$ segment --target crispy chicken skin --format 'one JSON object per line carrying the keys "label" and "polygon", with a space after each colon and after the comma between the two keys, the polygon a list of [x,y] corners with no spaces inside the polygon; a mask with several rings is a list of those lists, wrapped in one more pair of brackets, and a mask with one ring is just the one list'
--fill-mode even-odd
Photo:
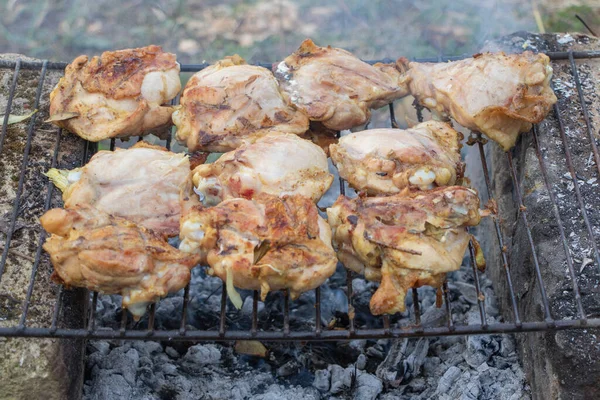
{"label": "crispy chicken skin", "polygon": [[402,77],[395,65],[378,63],[374,65],[369,65],[343,49],[316,46],[310,39],[306,39],[301,45],[298,50],[277,65],[274,72],[285,95],[291,103],[307,114],[311,121],[320,121],[329,129],[342,130],[366,123],[370,117],[370,109],[381,107],[407,94],[405,87],[399,85]]}
{"label": "crispy chicken skin", "polygon": [[[296,298],[303,292],[316,288],[335,272],[337,261],[331,242],[331,231],[324,219],[319,216],[316,206],[311,199],[299,195],[279,197],[263,193],[251,200],[243,199],[228,199],[212,208],[193,207],[181,219],[180,250],[200,255],[202,260],[210,266],[209,273],[217,276],[228,284],[228,295],[234,294],[233,286],[243,289],[261,290],[262,300],[270,290],[288,289],[292,298]],[[241,299],[238,303],[232,298],[237,307],[241,307]]]}
{"label": "crispy chicken skin", "polygon": [[480,220],[478,195],[474,190],[459,186],[452,186],[423,191],[406,189],[401,193],[385,197],[356,198],[352,200],[342,195],[327,211],[328,219],[333,231],[333,242],[339,259],[347,268],[364,275],[368,280],[381,281],[380,286],[371,299],[370,306],[372,314],[391,314],[405,311],[405,296],[408,289],[425,285],[439,288],[445,278],[445,273],[459,269],[469,240],[465,227],[477,225]]}
{"label": "crispy chicken skin", "polygon": [[393,129],[376,129],[357,132],[342,137],[338,144],[330,145],[330,152],[332,160],[338,169],[340,176],[348,181],[353,188],[371,195],[385,195],[399,193],[404,187],[427,189],[436,186],[454,185],[462,176],[464,167],[460,157],[460,152],[462,135],[443,122],[427,121],[407,130]]}
{"label": "crispy chicken skin", "polygon": [[144,142],[139,142],[131,148],[112,151],[98,151],[84,167],[69,171],[52,169],[46,174],[63,192],[64,205],[67,209],[90,206],[107,213],[127,219],[165,236],[176,236],[179,232],[179,222],[182,206],[180,197],[183,190],[188,188],[190,177],[190,159],[184,154],[171,152],[159,146],[150,145]]}
{"label": "crispy chicken skin", "polygon": [[163,105],[175,97],[181,89],[179,74],[180,69],[174,54],[163,52],[160,46],[151,45],[147,47],[108,52],[90,59],[82,54],[66,67],[65,75],[50,94],[50,120],[60,127],[64,128],[87,140],[95,142],[108,138],[123,137],[146,134],[171,125],[171,114],[175,111],[173,107]]}
{"label": "crispy chicken skin", "polygon": [[139,319],[145,312],[147,305],[168,294],[184,288],[190,279],[190,271],[199,261],[199,256],[184,253],[172,247],[159,235],[122,218],[111,216],[92,208],[83,208],[73,209],[51,209],[40,218],[43,228],[51,234],[42,247],[50,254],[54,270],[52,280],[70,287],[82,287],[108,294],[121,294],[123,298],[123,306],[128,308],[135,318]]}
{"label": "crispy chicken skin", "polygon": [[320,147],[293,134],[278,135],[268,135],[251,144],[244,145],[236,150],[224,154],[213,163],[200,165],[193,170],[193,181],[197,193],[204,197],[203,204],[207,206],[216,204],[224,199],[235,197],[251,198],[260,193],[268,193],[274,195],[286,195],[299,194],[308,197],[317,202],[331,185],[334,176],[328,172],[327,156]]}
{"label": "crispy chicken skin", "polygon": [[224,59],[192,76],[186,85],[181,98],[181,108],[173,114],[173,120],[177,127],[177,140],[186,144],[190,151],[226,152],[235,149],[244,143],[249,143],[271,132],[302,134],[308,129],[309,121],[305,115],[287,105],[280,93],[277,82],[270,71],[263,67],[247,65],[241,57],[236,55]]}
{"label": "crispy chicken skin", "polygon": [[453,118],[461,125],[474,131],[482,132],[496,142],[506,151],[513,147],[520,133],[529,131],[534,123],[539,123],[544,119],[557,99],[550,86],[552,71],[548,56],[527,51],[521,54],[487,53],[463,60],[446,63],[420,63],[403,61],[407,69],[405,77],[410,92],[420,104],[430,109],[437,118],[444,119]]}

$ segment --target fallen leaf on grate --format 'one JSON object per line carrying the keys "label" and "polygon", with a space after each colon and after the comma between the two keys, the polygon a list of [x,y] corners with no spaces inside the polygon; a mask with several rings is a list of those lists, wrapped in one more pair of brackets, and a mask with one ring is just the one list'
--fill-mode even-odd
{"label": "fallen leaf on grate", "polygon": [[65,113],[60,113],[52,115],[52,116],[43,122],[47,123],[50,122],[66,120],[74,118],[79,116],[81,114],[74,112],[63,112]]}
{"label": "fallen leaf on grate", "polygon": [[267,356],[268,352],[267,348],[259,341],[249,340],[251,341],[236,341],[234,349],[239,354],[243,354],[265,358]]}
{"label": "fallen leaf on grate", "polygon": [[[17,115],[9,114],[8,116],[8,120],[7,125],[10,125],[22,122],[26,120],[35,114],[38,110],[34,110],[30,113],[25,115]],[[6,115],[2,115],[1,117],[0,115],[0,120],[2,120],[3,121]]]}

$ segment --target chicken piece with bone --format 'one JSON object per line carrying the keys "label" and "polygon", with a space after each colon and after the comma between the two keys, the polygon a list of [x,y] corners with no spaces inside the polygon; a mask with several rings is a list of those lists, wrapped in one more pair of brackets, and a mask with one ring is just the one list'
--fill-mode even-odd
{"label": "chicken piece with bone", "polygon": [[175,107],[162,105],[176,97],[181,88],[179,74],[180,68],[174,54],[163,52],[160,46],[153,46],[109,52],[104,52],[101,56],[90,59],[82,54],[66,67],[65,75],[50,94],[50,116],[49,121],[76,134],[84,139],[95,142],[105,139],[155,133],[171,125],[171,116]]}
{"label": "chicken piece with bone", "polygon": [[182,191],[188,189],[190,177],[190,162],[186,155],[171,152],[162,147],[148,144],[144,142],[139,142],[131,148],[112,151],[98,151],[84,167],[71,170],[50,169],[46,174],[63,193],[64,206],[68,209],[86,206],[94,207],[103,212],[124,218],[166,236],[177,236],[179,232],[179,223],[182,207]]}
{"label": "chicken piece with bone", "polygon": [[106,294],[122,294],[123,304],[138,320],[145,312],[147,305],[186,286],[190,279],[190,270],[199,263],[198,255],[184,253],[170,246],[163,237],[154,232],[122,218],[112,216],[92,208],[84,207],[73,209],[51,209],[40,218],[43,228],[51,234],[42,247],[49,253],[54,269],[53,280],[68,287],[83,287]]}
{"label": "chicken piece with bone", "polygon": [[357,132],[342,137],[338,144],[330,145],[330,152],[332,160],[338,169],[340,176],[348,181],[353,188],[371,195],[385,195],[398,193],[406,187],[424,189],[440,186],[454,185],[462,178],[464,167],[460,157],[460,152],[462,135],[445,123],[436,121],[427,121],[407,130],[393,129],[375,129]]}
{"label": "chicken piece with bone", "polygon": [[248,65],[242,58],[236,55],[220,61],[215,64],[196,73],[187,83],[181,98],[181,107],[173,115],[173,120],[177,128],[177,138],[180,142],[185,143],[190,151],[226,152],[235,149],[245,143],[249,143],[269,133],[285,133],[302,134],[308,130],[309,122],[306,116],[285,103],[273,74],[266,68]]}
{"label": "chicken piece with bone", "polygon": [[394,64],[377,63],[372,65],[362,61],[350,53],[342,49],[317,46],[308,38],[301,45],[299,49],[275,67],[275,74],[285,95],[293,105],[307,114],[311,121],[321,121],[326,128],[337,130],[344,130],[366,123],[370,117],[370,109],[379,108],[407,94],[406,88],[399,85],[403,78]]}
{"label": "chicken piece with bone", "polygon": [[446,273],[459,269],[470,238],[465,227],[477,225],[480,221],[479,198],[474,190],[459,186],[452,186],[423,191],[406,189],[401,193],[387,197],[349,198],[342,196],[327,210],[328,219],[333,231],[333,242],[339,259],[347,268],[363,275],[369,280],[382,282],[370,301],[371,312],[376,315],[389,314],[405,311],[405,297],[408,289],[427,285],[439,288],[444,282]]}
{"label": "chicken piece with bone", "polygon": [[259,139],[254,143],[242,146],[236,150],[224,154],[213,163],[200,165],[194,169],[192,177],[196,193],[200,194],[205,206],[212,206],[225,199],[236,197],[250,198],[261,193],[283,196],[297,194],[303,195],[317,202],[331,185],[334,176],[328,172],[327,156],[320,147],[293,134],[269,135]]}
{"label": "chicken piece with bone", "polygon": [[446,63],[422,63],[403,61],[406,71],[404,84],[421,105],[431,110],[437,119],[447,119],[451,117],[461,125],[474,131],[483,133],[498,143],[504,150],[508,150],[514,146],[519,134],[531,130],[532,124],[541,122],[546,116],[557,99],[550,85],[552,70],[548,56],[527,51],[521,54],[487,53],[463,60]]}
{"label": "chicken piece with bone", "polygon": [[243,303],[235,288],[260,290],[263,301],[270,290],[288,289],[292,299],[297,298],[301,293],[318,287],[335,272],[337,261],[331,242],[331,230],[327,223],[318,213],[317,208],[311,199],[298,195],[280,197],[263,193],[250,200],[238,198],[226,200],[211,208],[193,207],[181,218],[180,250],[200,255],[202,262],[210,265],[209,274],[217,276],[226,282],[228,295],[238,309]]}

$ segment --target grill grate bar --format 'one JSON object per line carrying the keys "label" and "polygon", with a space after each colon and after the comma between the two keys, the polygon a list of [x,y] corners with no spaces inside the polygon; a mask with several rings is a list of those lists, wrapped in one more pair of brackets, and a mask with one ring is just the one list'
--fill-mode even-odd
{"label": "grill grate bar", "polygon": [[[22,63],[21,59],[17,59],[13,67],[14,68],[13,77],[11,84],[7,101],[7,104],[4,116],[1,134],[0,139],[0,154],[2,153],[5,137],[7,133],[8,124],[8,120],[12,109],[12,104],[21,67]],[[0,276],[1,278],[1,271]]]}
{"label": "grill grate bar", "polygon": [[[31,116],[28,127],[27,138],[20,170],[18,185],[13,206],[12,207],[12,213],[9,228],[5,238],[4,247],[0,261],[0,280],[1,280],[6,264],[6,262],[11,242],[19,212],[21,197],[23,190],[24,182],[31,148],[31,144],[34,132],[34,128],[37,118],[38,113],[36,113]],[[43,86],[47,70],[47,62],[44,61],[41,74],[37,88],[34,105],[34,109],[38,109]],[[36,272],[37,268],[32,270],[32,275]]]}
{"label": "grill grate bar", "polygon": [[[64,288],[59,285],[50,328],[34,328],[26,326],[28,312],[33,295],[45,232],[41,232],[37,245],[33,268],[18,326],[0,329],[0,336],[60,337],[85,338],[176,340],[318,340],[336,340],[354,338],[372,339],[377,338],[458,335],[488,333],[530,332],[551,329],[559,330],[573,328],[600,327],[600,318],[586,318],[572,257],[568,250],[568,245],[555,196],[549,184],[548,174],[539,143],[537,127],[533,127],[533,138],[540,166],[553,206],[567,258],[579,320],[553,320],[551,315],[535,247],[520,191],[520,187],[511,153],[507,153],[517,204],[521,209],[521,217],[525,225],[532,253],[536,275],[545,311],[545,321],[521,322],[500,222],[496,215],[493,219],[509,290],[514,322],[498,323],[487,323],[485,301],[482,297],[479,272],[476,268],[473,243],[469,246],[481,321],[480,325],[454,325],[447,281],[441,287],[448,321],[441,327],[422,327],[421,322],[420,306],[417,289],[413,289],[413,305],[415,316],[415,325],[398,327],[389,316],[382,316],[383,328],[372,329],[368,327],[357,329],[353,304],[352,271],[346,270],[349,324],[347,329],[323,329],[321,317],[321,288],[315,288],[315,329],[310,331],[295,331],[290,329],[290,294],[286,290],[283,295],[283,329],[275,331],[258,331],[258,291],[253,291],[252,326],[247,330],[227,330],[227,294],[225,282],[222,287],[220,320],[218,330],[205,330],[187,329],[186,322],[187,309],[189,305],[189,285],[185,288],[180,330],[155,330],[156,302],[149,306],[148,329],[128,328],[128,313],[123,307],[120,330],[96,329],[94,315],[99,293],[93,293],[91,300],[92,306],[83,329],[70,329],[58,328],[58,321],[65,304]],[[0,68],[13,68],[13,72],[6,114],[0,139],[0,153],[7,133],[7,121],[21,70],[37,69],[41,71],[41,77],[36,94],[36,108],[38,107],[46,70],[63,69],[66,63],[36,62],[19,61],[0,61]],[[592,52],[569,52],[547,53],[554,60],[568,60],[577,88],[582,111],[599,175],[600,171],[600,158],[575,59],[600,57],[600,51]],[[596,264],[600,267],[600,259],[592,228],[579,187],[559,108],[556,104],[554,108],[565,150],[565,155],[585,224],[593,244]],[[23,181],[28,166],[29,154],[35,129],[36,114],[29,122],[20,178],[10,226],[14,229],[24,186]],[[482,169],[484,174],[488,199],[493,200],[491,183],[481,135],[477,134]],[[81,164],[85,164],[98,148],[98,143],[83,142]],[[58,129],[52,161],[53,168],[57,165],[62,131]],[[44,206],[46,211],[51,205],[53,185],[48,182]],[[440,57],[415,60],[422,62],[457,60],[465,57]],[[393,103],[388,106],[391,126],[398,127]],[[182,65],[182,71],[198,71],[208,64]],[[8,246],[4,247],[0,269],[0,279],[5,268]],[[415,103],[418,119],[422,121],[422,107]],[[345,182],[340,179],[340,194],[346,194]],[[117,147],[117,141],[113,138],[110,142],[111,151]],[[170,149],[173,133],[166,140],[166,147]],[[6,238],[9,245],[12,232],[12,228]],[[170,104],[179,104],[179,95]],[[389,63],[394,60],[377,60]],[[267,67],[271,64],[259,64]]]}
{"label": "grill grate bar", "polygon": [[49,331],[50,335],[54,335],[57,329],[57,323],[60,312],[61,305],[63,296],[64,286],[60,285],[59,286],[55,304],[52,319],[51,327]]}
{"label": "grill grate bar", "polygon": [[[35,280],[41,259],[41,253],[46,237],[46,232],[42,229],[40,233],[40,238],[39,238],[33,267],[32,268],[32,272],[24,304],[23,303],[21,318],[19,324],[20,328],[24,327],[26,322],[28,311],[35,284]],[[59,129],[56,136],[56,140],[51,164],[51,168],[56,168],[59,150],[62,133],[62,129]],[[44,212],[49,210],[51,203],[54,186],[52,182],[48,181],[46,185],[46,191],[47,193],[44,205]]]}
{"label": "grill grate bar", "polygon": [[589,136],[599,178],[600,178],[600,155],[597,148],[596,141],[589,115],[580,80],[578,71],[577,66],[574,59],[572,51],[569,51],[569,59],[571,68],[571,72],[574,78],[583,114],[587,129],[588,135]]}
{"label": "grill grate bar", "polygon": [[[507,254],[507,248],[504,241],[499,221],[497,215],[492,216],[498,242],[504,270],[506,275],[508,289],[511,301],[513,316],[517,326],[521,326],[521,321],[510,270],[510,266]],[[481,164],[484,177],[488,201],[495,201],[492,194],[491,188],[491,184],[485,151],[483,146],[481,134],[477,133],[479,151]],[[501,214],[499,210],[498,209],[498,214]]]}
{"label": "grill grate bar", "polygon": [[315,288],[315,332],[318,337],[320,334],[322,329],[321,324],[321,309],[320,305],[321,301],[321,294],[320,287]]}
{"label": "grill grate bar", "polygon": [[415,323],[416,327],[421,325],[421,319],[420,306],[417,288],[412,288],[413,304],[413,308],[415,316]]}
{"label": "grill grate bar", "polygon": [[551,316],[549,304],[540,268],[536,250],[531,231],[527,218],[527,213],[526,208],[523,202],[520,190],[520,185],[516,175],[516,171],[513,160],[512,153],[509,151],[506,153],[510,171],[513,182],[513,186],[519,208],[519,213],[524,224],[526,231],[532,254],[536,276],[543,304],[545,318],[546,322],[550,323],[554,322]]}
{"label": "grill grate bar", "polygon": [[449,332],[451,332],[455,329],[452,317],[451,303],[450,303],[448,294],[449,292],[447,280],[445,280],[443,284],[443,293],[446,312],[447,320],[447,328]]}
{"label": "grill grate bar", "polygon": [[93,291],[93,295],[92,300],[92,304],[90,310],[87,326],[88,331],[93,331],[95,327],[95,311],[97,306],[98,292]]}
{"label": "grill grate bar", "polygon": [[224,337],[224,336],[226,332],[226,308],[227,294],[227,290],[225,282],[223,282],[222,286],[221,307],[220,311],[219,332],[219,337]]}
{"label": "grill grate bar", "polygon": [[472,267],[476,291],[481,324],[484,329],[487,325],[487,317],[485,307],[485,296],[481,290],[481,286],[479,276],[479,271],[476,265],[476,256],[474,246],[472,240],[469,243],[470,263]]}
{"label": "grill grate bar", "polygon": [[571,277],[576,304],[580,318],[584,320],[587,318],[582,304],[580,292],[577,282],[570,250],[565,234],[561,216],[555,196],[549,182],[546,166],[540,148],[538,134],[538,127],[534,125],[532,133],[535,149],[546,188],[553,206],[554,213],[563,245],[565,253],[567,264]]}
{"label": "grill grate bar", "polygon": [[352,275],[352,271],[348,269],[346,272],[347,297],[348,305],[349,329],[349,331],[351,336],[355,335],[355,310],[352,302],[353,290]]}
{"label": "grill grate bar", "polygon": [[251,331],[253,336],[255,336],[257,332],[258,322],[258,300],[259,294],[257,290],[253,290],[253,298],[252,319],[252,324]]}
{"label": "grill grate bar", "polygon": [[288,336],[290,333],[290,327],[289,306],[289,290],[283,290],[284,296],[284,329],[283,331],[285,336]]}
{"label": "grill grate bar", "polygon": [[595,258],[596,266],[600,269],[600,254],[597,247],[593,231],[581,193],[572,158],[565,131],[563,119],[562,119],[558,105],[558,102],[554,106],[554,112],[559,124],[559,131],[565,152],[565,156],[567,163],[567,167],[571,176],[572,182],[574,185],[575,192],[584,221],[590,240]]}
{"label": "grill grate bar", "polygon": [[187,327],[186,326],[187,314],[187,310],[189,303],[189,298],[190,284],[188,283],[184,289],[183,303],[182,310],[182,317],[179,331],[181,335],[185,335]]}
{"label": "grill grate bar", "polygon": [[147,334],[148,336],[152,336],[154,334],[154,330],[156,310],[157,303],[153,302],[150,306],[149,316],[148,323]]}

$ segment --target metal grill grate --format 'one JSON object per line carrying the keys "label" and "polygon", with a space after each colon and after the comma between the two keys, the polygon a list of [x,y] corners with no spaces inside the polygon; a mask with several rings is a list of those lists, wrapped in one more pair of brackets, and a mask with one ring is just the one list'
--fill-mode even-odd
{"label": "metal grill grate", "polygon": [[[475,264],[473,243],[469,246],[480,320],[479,324],[458,325],[453,322],[451,304],[448,297],[448,284],[443,284],[443,298],[447,322],[442,326],[422,326],[418,290],[412,290],[414,320],[409,326],[392,327],[389,316],[381,316],[381,321],[372,328],[356,328],[356,311],[353,306],[352,272],[348,271],[346,277],[348,306],[347,321],[342,328],[329,329],[321,324],[321,288],[315,289],[315,313],[314,330],[295,330],[290,328],[290,304],[288,292],[283,291],[283,328],[276,331],[259,329],[258,312],[258,292],[254,290],[252,300],[251,325],[249,329],[228,329],[226,287],[222,286],[219,321],[213,329],[199,330],[189,329],[186,323],[187,310],[190,306],[190,285],[184,289],[180,328],[173,330],[155,330],[156,303],[150,306],[147,328],[139,329],[128,327],[130,321],[127,313],[123,311],[119,329],[96,326],[95,314],[99,298],[98,292],[93,293],[83,329],[67,329],[58,327],[59,315],[64,308],[64,287],[58,286],[53,314],[45,327],[28,327],[26,323],[39,266],[42,261],[42,246],[46,236],[44,232],[40,234],[35,252],[30,257],[33,264],[30,281],[21,310],[18,326],[0,327],[0,336],[74,338],[175,340],[236,340],[253,339],[270,341],[301,340],[337,340],[402,337],[480,334],[484,333],[525,332],[575,328],[600,327],[600,318],[587,318],[582,302],[573,263],[555,195],[549,181],[546,163],[542,156],[538,135],[538,129],[535,125],[532,133],[535,150],[547,192],[550,198],[565,253],[577,311],[577,318],[557,320],[553,319],[543,280],[536,246],[532,236],[511,151],[506,153],[517,204],[525,227],[543,307],[544,321],[522,321],[519,310],[501,228],[501,218],[493,219],[512,309],[512,320],[498,323],[488,323],[479,274]],[[13,70],[7,105],[0,138],[0,156],[4,148],[8,120],[20,72],[24,70],[41,71],[33,108],[38,108],[45,78],[48,70],[64,70],[66,63],[19,61],[0,60],[0,68]],[[36,114],[28,122],[27,136],[16,193],[0,262],[0,283],[5,268],[10,245],[17,221],[32,139],[35,134]],[[552,60],[569,60],[594,156],[600,179],[600,159],[578,73],[575,59],[600,58],[600,51],[586,52],[561,52],[547,53]],[[554,113],[559,125],[560,136],[564,148],[567,168],[573,182],[578,204],[592,245],[595,265],[600,268],[600,257],[576,175],[562,117],[557,103],[554,107]],[[477,142],[488,199],[493,199],[489,174],[483,141]],[[42,134],[55,136],[51,167],[56,167],[63,134],[61,128],[51,132],[46,130]],[[85,164],[98,147],[95,143],[83,142],[81,153],[81,165]],[[44,210],[50,209],[54,185],[47,182]],[[181,72],[195,72],[208,66],[208,64],[181,65]],[[458,60],[465,57],[439,57],[435,59],[417,59],[422,62]],[[396,128],[393,103],[389,107],[391,125]],[[340,193],[345,194],[345,183],[340,179]],[[116,143],[114,139],[110,141],[110,150],[115,149]],[[171,148],[171,136],[165,142],[167,148]],[[422,121],[421,110],[417,108],[417,114]],[[172,104],[179,103],[177,97]],[[387,62],[393,60],[377,60]]]}

